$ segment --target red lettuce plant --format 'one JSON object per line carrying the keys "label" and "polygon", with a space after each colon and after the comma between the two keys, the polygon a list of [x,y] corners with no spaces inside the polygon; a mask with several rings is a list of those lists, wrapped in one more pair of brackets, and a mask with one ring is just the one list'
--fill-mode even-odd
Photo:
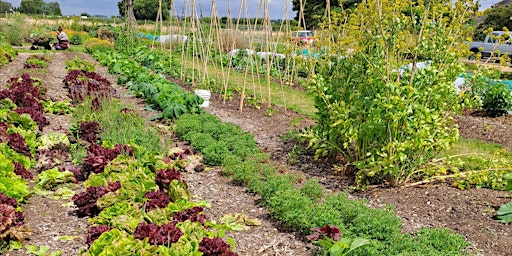
{"label": "red lettuce plant", "polygon": [[8,92],[9,91],[15,95],[29,94],[30,95],[35,98],[39,100],[43,100],[43,98],[39,89],[35,85],[39,83],[35,80],[31,78],[29,74],[25,73],[26,74],[21,75],[21,77],[14,77],[8,80],[7,83],[9,88]]}
{"label": "red lettuce plant", "polygon": [[170,158],[173,160],[181,159],[185,159],[186,157],[194,154],[194,152],[191,148],[187,147],[178,147],[180,148],[175,148],[174,153],[173,151],[171,156],[170,154]]}
{"label": "red lettuce plant", "polygon": [[111,230],[111,228],[106,225],[100,225],[98,226],[94,226],[90,227],[87,238],[86,239],[86,244],[89,246],[102,234]]}
{"label": "red lettuce plant", "polygon": [[60,166],[64,162],[70,161],[70,153],[67,147],[58,146],[51,149],[42,149],[38,150],[36,157],[37,160],[36,165],[34,168],[38,171],[42,171],[54,168]]}
{"label": "red lettuce plant", "polygon": [[21,226],[24,220],[24,216],[21,212],[17,212],[16,209],[18,205],[16,200],[0,192],[0,234],[7,230],[13,226]]}
{"label": "red lettuce plant", "polygon": [[10,205],[6,204],[0,204],[0,234],[8,230],[11,226],[15,224],[16,218],[16,211],[14,207]]}
{"label": "red lettuce plant", "polygon": [[79,70],[71,70],[66,76],[64,80],[65,85],[68,87],[69,92],[69,96],[75,104],[82,101],[89,96],[93,96],[99,98],[110,98],[113,94],[113,90],[110,83],[107,79],[102,77],[94,72],[83,72]]}
{"label": "red lettuce plant", "polygon": [[91,122],[81,122],[79,128],[78,134],[80,138],[86,141],[91,143],[95,143],[98,139],[97,135],[101,133],[101,131],[100,126],[98,122],[93,121]]}
{"label": "red lettuce plant", "polygon": [[173,216],[173,220],[179,222],[186,222],[184,221],[189,220],[192,222],[198,222],[202,224],[205,222],[206,218],[204,214],[202,214],[203,210],[203,208],[198,206],[195,206],[195,207],[187,209],[181,212],[175,212]]}
{"label": "red lettuce plant", "polygon": [[120,144],[116,145],[114,149],[105,148],[97,144],[93,144],[88,147],[86,156],[83,160],[82,168],[84,173],[88,174],[92,172],[95,173],[102,173],[106,165],[111,161],[121,154],[133,155],[134,151],[129,146]]}
{"label": "red lettuce plant", "polygon": [[6,204],[11,206],[15,208],[19,207],[18,206],[16,199],[10,197],[1,192],[0,193],[0,204]]}
{"label": "red lettuce plant", "polygon": [[27,171],[25,167],[21,164],[17,162],[13,162],[14,166],[14,170],[15,174],[19,175],[20,176],[25,179],[29,179],[29,180],[33,179],[33,175],[31,172]]}
{"label": "red lettuce plant", "polygon": [[17,133],[13,133],[7,134],[8,127],[6,123],[2,122],[0,122],[0,143],[5,143],[11,148],[15,151],[24,155],[30,158],[32,157],[30,150],[26,143],[25,139],[19,134]]}
{"label": "red lettuce plant", "polygon": [[181,179],[181,175],[180,171],[175,169],[176,168],[171,168],[164,170],[166,169],[159,170],[156,172],[156,176],[155,181],[161,190],[168,190],[169,188],[170,183],[174,180],[179,180],[185,183],[185,181]]}
{"label": "red lettuce plant", "polygon": [[77,213],[78,217],[92,217],[97,215],[100,211],[96,204],[97,200],[106,194],[110,192],[114,192],[120,188],[120,183],[121,182],[117,181],[113,183],[109,183],[108,187],[99,186],[97,187],[88,187],[85,191],[78,194],[74,195],[72,199],[74,203],[78,208]]}
{"label": "red lettuce plant", "polygon": [[27,145],[25,140],[20,134],[16,133],[11,133],[7,135],[8,139],[8,146],[10,147],[17,152],[22,154],[30,158],[32,157],[29,147]]}
{"label": "red lettuce plant", "polygon": [[335,241],[339,241],[340,239],[343,235],[339,229],[339,228],[333,225],[326,225],[325,227],[321,228],[311,228],[312,234],[308,235],[306,238],[311,241],[315,241],[325,237],[333,239]]}
{"label": "red lettuce plant", "polygon": [[161,226],[154,224],[139,223],[133,235],[136,239],[140,239],[149,238],[149,243],[153,245],[169,245],[173,243],[176,243],[183,234],[183,232],[176,227],[175,222],[170,222],[172,223],[165,224]]}
{"label": "red lettuce plant", "polygon": [[146,212],[147,212],[155,208],[165,208],[171,201],[171,200],[168,195],[163,192],[159,190],[160,191],[152,191],[145,193],[145,197],[149,199],[145,204],[145,208]]}
{"label": "red lettuce plant", "polygon": [[199,246],[199,251],[203,252],[203,255],[208,256],[236,256],[237,254],[233,252],[231,252],[230,247],[229,245],[220,238],[217,237],[213,238],[204,237],[200,243]]}

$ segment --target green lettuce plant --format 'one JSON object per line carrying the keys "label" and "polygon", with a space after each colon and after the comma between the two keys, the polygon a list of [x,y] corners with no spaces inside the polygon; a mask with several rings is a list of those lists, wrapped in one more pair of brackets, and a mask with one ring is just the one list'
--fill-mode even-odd
{"label": "green lettuce plant", "polygon": [[496,217],[497,221],[508,224],[508,223],[512,223],[512,202],[511,202],[501,206],[497,212],[497,216]]}
{"label": "green lettuce plant", "polygon": [[75,193],[73,190],[74,187],[73,184],[76,180],[73,174],[68,171],[60,172],[56,166],[55,168],[41,172],[37,177],[37,181],[34,189],[34,193],[39,195],[52,197],[53,198],[59,198],[70,199]]}
{"label": "green lettuce plant", "polygon": [[19,202],[20,202],[27,198],[31,193],[26,180],[22,178],[14,173],[14,166],[11,160],[5,155],[0,152],[0,192],[1,192],[10,197],[15,198]]}

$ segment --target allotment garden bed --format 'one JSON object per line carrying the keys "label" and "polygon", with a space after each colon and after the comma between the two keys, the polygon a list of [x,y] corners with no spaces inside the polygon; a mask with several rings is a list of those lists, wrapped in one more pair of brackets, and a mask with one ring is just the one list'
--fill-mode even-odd
{"label": "allotment garden bed", "polygon": [[[392,255],[399,253],[429,255],[462,254],[464,242],[449,231],[423,228],[450,228],[468,240],[468,252],[489,255],[507,255],[512,249],[511,227],[494,220],[498,207],[512,200],[510,193],[485,189],[458,190],[449,183],[434,183],[399,189],[380,187],[338,195],[334,194],[351,188],[350,172],[343,175],[332,168],[335,163],[316,159],[298,144],[284,138],[289,131],[309,126],[315,121],[280,108],[271,117],[263,110],[248,108],[241,115],[231,101],[226,104],[215,94],[207,111],[224,121],[238,125],[253,136],[238,131],[235,126],[221,125],[217,118],[204,114],[182,115],[186,112],[201,112],[194,107],[198,102],[194,97],[178,90],[170,90],[158,86],[166,83],[160,76],[140,75],[145,70],[135,73],[130,69],[138,64],[108,52],[95,55],[117,77],[109,74],[86,54],[61,52],[49,54],[48,58],[32,58],[46,60],[47,67],[31,69],[23,66],[32,54],[20,54],[13,61],[0,69],[1,77],[12,78],[27,74],[43,89],[46,102],[43,116],[30,112],[40,128],[32,132],[40,138],[56,133],[63,134],[71,132],[67,155],[61,147],[44,148],[38,143],[28,144],[29,151],[17,150],[35,158],[26,162],[27,168],[34,177],[44,170],[63,168],[76,175],[63,175],[59,184],[43,186],[44,190],[63,188],[59,193],[51,192],[19,196],[19,204],[23,210],[24,222],[10,227],[27,227],[23,244],[12,244],[11,249],[19,245],[20,250],[6,251],[4,255],[22,255],[26,252],[44,250],[65,255],[77,255],[83,250],[95,256],[103,251],[127,249],[123,245],[130,244],[130,249],[150,255],[176,253],[180,255],[199,251],[204,237],[219,237],[223,239],[203,243],[202,252],[206,243],[216,244],[225,249],[230,248],[240,255],[312,255],[317,252],[305,237],[311,227],[321,227],[316,223],[337,224],[347,238],[365,237],[373,243],[352,252],[359,255]],[[510,137],[508,118],[494,119],[465,115],[457,118],[462,136],[496,142],[512,148],[505,139]],[[96,75],[86,73],[92,70],[75,71],[66,70],[66,62],[71,63],[77,57],[95,64]],[[150,118],[172,118],[184,115],[175,122],[149,122],[135,117],[134,113]],[[243,138],[227,151],[216,143],[229,137]],[[196,162],[194,157],[188,158],[190,145],[203,153],[195,152],[207,165],[188,165]],[[186,233],[187,238],[170,242],[169,234],[177,230]],[[163,100],[162,95],[181,96],[185,99],[177,104]],[[46,166],[37,159],[55,158],[59,154],[59,164]],[[130,127],[136,130],[122,130],[126,116],[133,117]],[[35,189],[42,177],[28,182],[30,189]],[[111,235],[102,237],[103,243],[92,243],[105,231]],[[83,105],[76,105],[91,95],[97,98]],[[171,171],[170,162],[183,169],[181,173]],[[118,98],[115,104],[104,103],[104,98]],[[139,176],[140,183],[132,184],[130,175]],[[269,159],[257,152],[256,146],[270,155]],[[116,83],[123,82],[138,98]],[[201,138],[217,146],[213,148],[201,143]],[[146,104],[162,112],[146,111]],[[317,180],[325,190],[307,180]],[[295,199],[297,193],[307,199]],[[335,218],[339,223],[325,223]],[[157,134],[159,139],[155,141],[151,134]],[[357,198],[368,199],[359,204]],[[390,204],[396,210],[386,210]],[[240,161],[252,155],[253,159]]]}
{"label": "allotment garden bed", "polygon": [[[183,177],[190,189],[190,194],[199,205],[204,206],[203,200],[211,201],[211,208],[204,208],[204,214],[195,210],[194,217],[198,214],[202,217],[218,224],[210,230],[222,230],[227,233],[223,240],[236,244],[236,252],[240,255],[270,254],[293,255],[309,255],[313,247],[292,233],[278,230],[278,226],[269,216],[269,212],[256,204],[258,197],[243,193],[243,188],[230,184],[230,180],[219,175],[220,168],[215,168],[206,172],[192,173],[183,172]],[[55,133],[64,133],[77,123],[77,118],[95,119],[101,117],[100,111],[87,117],[78,117],[63,105],[70,105],[74,99],[78,103],[88,92],[87,87],[96,87],[93,92],[101,92],[103,96],[112,94],[127,109],[117,109],[117,113],[121,112],[125,114],[138,113],[146,117],[156,114],[144,111],[145,104],[114,83],[103,88],[117,77],[108,74],[106,68],[95,65],[97,76],[80,74],[80,72],[68,72],[65,65],[81,58],[95,63],[93,59],[85,54],[60,52],[55,54],[47,54],[51,58],[46,69],[26,69],[23,64],[35,54],[20,53],[12,62],[0,69],[2,77],[18,77],[22,74],[29,75],[38,81],[43,81],[46,99],[55,104],[49,104],[44,115],[49,122],[42,130],[38,136]],[[20,250],[5,251],[2,255],[24,255],[29,252],[39,253],[48,249],[48,254],[77,255],[88,248],[87,242],[90,226],[85,215],[94,215],[95,209],[84,205],[77,211],[71,198],[57,195],[53,197],[33,194],[26,197],[20,205],[24,216],[23,227],[27,229],[23,236],[25,240],[22,245],[12,244],[11,250],[19,246]],[[129,139],[141,127],[130,121],[130,134],[123,134],[123,130],[113,116],[104,117],[100,127],[94,126],[94,122],[85,122],[77,131],[84,139],[94,141],[94,137],[100,128],[105,136],[113,136],[118,140]],[[82,144],[69,147],[71,155],[56,154],[64,164],[55,164],[76,171],[81,169],[75,168],[72,159],[86,157],[85,147],[91,143],[80,140]],[[174,137],[168,128],[152,123],[146,123],[152,128],[145,132],[157,134],[162,142],[166,142],[173,148],[184,143],[173,141]],[[87,191],[82,185],[83,181],[76,184],[67,181],[73,193],[88,192],[82,195],[100,195],[115,189],[107,186],[103,189],[96,185],[97,189]],[[33,177],[37,176],[40,172],[52,166],[40,166],[34,160],[34,167],[30,169]],[[93,161],[92,151],[99,155],[105,150],[100,146],[91,151],[89,159]],[[146,241],[145,247],[151,255],[155,255],[156,246],[149,250]],[[30,188],[35,188],[35,179],[27,181]],[[140,144],[161,144],[157,141],[145,141]],[[136,134],[141,140],[148,139],[148,136]],[[105,122],[115,126],[116,130],[112,131],[112,127],[106,127]],[[187,251],[178,255],[190,255]],[[56,102],[66,103],[59,106]],[[192,202],[188,208],[194,208]],[[141,188],[133,190],[145,191]],[[99,228],[99,232],[107,230]]]}

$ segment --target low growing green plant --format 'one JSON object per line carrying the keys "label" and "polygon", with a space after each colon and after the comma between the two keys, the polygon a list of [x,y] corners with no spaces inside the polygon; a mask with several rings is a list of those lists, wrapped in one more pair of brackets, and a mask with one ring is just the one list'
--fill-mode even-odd
{"label": "low growing green plant", "polygon": [[71,114],[73,109],[71,105],[71,100],[54,101],[48,100],[43,100],[45,101],[41,101],[45,113],[58,114],[58,115]]}
{"label": "low growing green plant", "polygon": [[503,83],[499,82],[489,81],[482,90],[482,92],[480,96],[482,100],[482,107],[490,117],[498,117],[507,114],[510,109],[512,109],[512,91]]}
{"label": "low growing green plant", "polygon": [[70,39],[69,43],[73,45],[78,45],[83,44],[86,39],[85,36],[83,36],[79,34],[73,34]]}
{"label": "low growing green plant", "polygon": [[510,223],[512,223],[512,202],[511,202],[501,206],[497,212],[497,216],[496,217],[497,221],[507,224]]}
{"label": "low growing green plant", "polygon": [[[223,173],[231,176],[239,183],[247,186],[249,191],[261,194],[261,204],[267,207],[275,218],[287,226],[304,234],[308,234],[311,228],[332,225],[337,226],[347,239],[353,239],[360,237],[370,240],[370,244],[353,249],[350,254],[357,255],[460,255],[466,255],[464,250],[468,244],[462,237],[451,232],[432,230],[423,231],[416,234],[417,239],[413,236],[401,233],[402,224],[400,220],[394,213],[393,208],[381,209],[369,209],[362,200],[352,200],[344,193],[326,195],[322,187],[314,180],[306,181],[302,186],[298,183],[299,177],[287,174],[283,175],[279,174],[267,155],[260,152],[255,145],[251,146],[255,153],[247,155],[237,153],[237,149],[227,150],[229,144],[221,143],[216,146],[216,152],[221,151],[225,153],[222,163],[223,167]],[[233,138],[243,133],[239,127],[221,126],[218,118],[207,113],[182,115],[177,121],[175,131],[181,138],[189,141],[193,147],[201,144],[201,149],[195,148],[204,153],[206,158],[210,152],[204,150],[208,147],[197,140],[207,139],[212,144],[217,138],[221,139],[231,133]],[[220,148],[222,144],[225,148],[224,150]]]}
{"label": "low growing green plant", "polygon": [[79,70],[85,72],[96,72],[96,67],[90,62],[86,60],[75,57],[74,59],[66,61],[66,70],[69,72],[73,70]]}

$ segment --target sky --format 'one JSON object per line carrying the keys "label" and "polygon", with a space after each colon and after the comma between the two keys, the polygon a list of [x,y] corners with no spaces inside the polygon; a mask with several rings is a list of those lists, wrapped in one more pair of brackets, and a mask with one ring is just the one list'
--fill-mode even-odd
{"label": "sky", "polygon": [[[45,0],[46,2],[55,1],[59,3],[63,15],[78,15],[82,13],[87,13],[93,15],[101,15],[110,16],[119,14],[117,3],[121,0]],[[264,0],[213,0],[217,8],[218,17],[228,16],[228,9],[231,10],[229,17],[238,17],[241,4],[242,10],[241,17],[256,17],[258,12],[258,5]],[[269,15],[271,19],[293,19],[296,13],[292,11],[292,5],[290,0],[268,0],[268,5]],[[197,6],[196,13],[200,14],[202,10],[203,17],[209,17],[211,10],[212,0],[195,0]],[[193,0],[174,0],[176,9],[176,14],[180,15],[184,12],[186,17],[190,12],[191,7],[184,8],[186,5],[190,6]],[[501,0],[480,0],[481,8],[482,11]],[[19,7],[21,0],[3,0],[10,3],[15,7]],[[259,16],[263,18],[263,10],[260,9]],[[288,1],[288,11],[286,12],[286,1]]]}
{"label": "sky", "polygon": [[[118,7],[117,3],[121,0],[45,0],[45,2],[58,2],[61,8],[63,15],[78,15],[82,13],[87,13],[93,15],[104,15],[109,17],[113,15],[119,15]],[[243,2],[241,17],[256,17],[258,6],[264,0],[215,0],[214,2],[217,7],[218,17],[228,16],[228,5],[231,12],[230,17],[238,17],[240,8]],[[271,19],[281,19],[285,18],[292,19],[295,17],[295,12],[291,11],[292,7],[291,0],[268,0],[268,5],[269,15]],[[212,0],[195,0],[196,6],[196,12],[198,15],[202,12],[204,17],[209,17],[211,12]],[[185,9],[185,14],[190,13],[190,7],[184,8],[186,5],[191,6],[192,0],[174,0],[176,8],[176,14],[181,15]],[[19,7],[21,0],[2,0],[10,3],[15,7]],[[287,1],[289,2],[287,16],[285,11]],[[263,17],[263,8],[262,6],[259,17]]]}

